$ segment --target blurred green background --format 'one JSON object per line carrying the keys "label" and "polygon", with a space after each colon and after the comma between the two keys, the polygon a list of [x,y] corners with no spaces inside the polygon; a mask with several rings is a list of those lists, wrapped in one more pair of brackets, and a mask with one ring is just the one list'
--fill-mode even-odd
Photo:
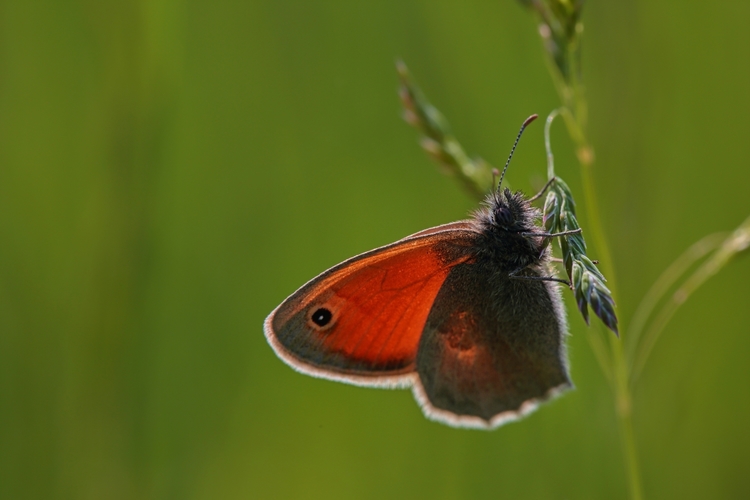
{"label": "blurred green background", "polygon": [[[520,422],[489,432],[453,429],[424,419],[410,392],[364,389],[301,376],[276,358],[264,339],[261,322],[278,303],[311,277],[343,259],[427,227],[463,218],[475,205],[450,178],[441,175],[416,144],[417,134],[401,121],[393,60],[403,58],[428,96],[446,114],[466,149],[502,165],[521,122],[532,112],[544,116],[558,105],[532,16],[515,1],[429,2],[256,1],[29,2],[13,0],[0,3],[0,498],[625,498],[627,489],[612,397],[585,337],[608,334],[585,325],[571,309],[570,358],[577,389]],[[618,275],[619,314],[625,325],[650,284],[687,246],[710,232],[734,229],[750,212],[750,29],[750,4],[743,2],[589,2],[585,8],[584,67],[597,160],[595,178]],[[750,260],[745,255],[707,283],[673,319],[657,346],[636,392],[634,422],[646,495],[651,498],[749,498],[750,462]],[[542,125],[537,122],[525,135],[508,176],[513,186],[529,192],[545,177]],[[563,126],[552,129],[558,171],[582,202],[579,169]],[[586,206],[579,208],[585,232]]]}

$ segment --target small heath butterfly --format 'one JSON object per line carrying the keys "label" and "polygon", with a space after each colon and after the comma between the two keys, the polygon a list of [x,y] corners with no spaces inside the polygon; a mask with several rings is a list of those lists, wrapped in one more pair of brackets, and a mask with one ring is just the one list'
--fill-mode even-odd
{"label": "small heath butterfly", "polygon": [[[560,234],[547,234],[538,224],[540,213],[522,193],[500,188],[507,164],[495,190],[487,196],[484,205],[468,219],[431,228],[342,262],[309,281],[279,305],[264,321],[265,336],[276,354],[293,368],[309,375],[370,387],[411,388],[426,417],[458,427],[493,428],[529,413],[542,402],[571,387],[565,345],[567,326],[558,281],[550,264],[549,238]],[[536,118],[535,114],[525,121],[513,146],[514,150],[525,126]]]}

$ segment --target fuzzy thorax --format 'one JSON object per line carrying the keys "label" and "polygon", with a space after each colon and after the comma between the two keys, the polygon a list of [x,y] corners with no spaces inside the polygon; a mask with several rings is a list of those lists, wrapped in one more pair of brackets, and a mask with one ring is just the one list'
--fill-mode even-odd
{"label": "fuzzy thorax", "polygon": [[544,248],[543,238],[525,236],[524,233],[543,233],[542,228],[538,224],[541,215],[540,211],[532,206],[521,191],[513,193],[507,188],[502,191],[498,189],[487,196],[482,207],[473,213],[473,220],[482,237],[478,247],[480,255],[500,265],[503,271],[511,272],[528,267],[532,267],[547,261],[547,253]]}

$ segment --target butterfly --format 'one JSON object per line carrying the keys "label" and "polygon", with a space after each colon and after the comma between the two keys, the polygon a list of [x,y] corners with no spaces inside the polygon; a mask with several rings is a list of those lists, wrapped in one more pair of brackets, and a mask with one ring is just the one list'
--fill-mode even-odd
{"label": "butterfly", "polygon": [[[266,338],[277,355],[294,369],[309,375],[367,387],[411,388],[426,417],[457,427],[493,428],[526,415],[541,403],[571,388],[565,344],[568,329],[559,289],[561,280],[555,277],[548,245],[550,238],[562,235],[545,233],[538,223],[541,213],[530,203],[545,192],[528,199],[522,193],[500,188],[510,157],[496,187],[487,197],[482,207],[464,220],[427,229],[392,243],[351,258],[318,275],[287,298],[267,318],[264,324]],[[536,118],[535,114],[524,122],[511,152],[511,157],[526,125]]]}

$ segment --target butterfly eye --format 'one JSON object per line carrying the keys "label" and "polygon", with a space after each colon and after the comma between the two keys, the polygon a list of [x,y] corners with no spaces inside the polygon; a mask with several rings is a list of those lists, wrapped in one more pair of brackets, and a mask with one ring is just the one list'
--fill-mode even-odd
{"label": "butterfly eye", "polygon": [[309,323],[311,327],[319,331],[326,330],[332,326],[334,322],[334,314],[329,308],[324,305],[322,306],[315,306],[311,308],[311,313],[309,316]]}
{"label": "butterfly eye", "polygon": [[500,226],[505,227],[510,226],[514,222],[512,213],[508,207],[504,206],[500,206],[495,209],[494,214],[494,219],[496,224]]}

